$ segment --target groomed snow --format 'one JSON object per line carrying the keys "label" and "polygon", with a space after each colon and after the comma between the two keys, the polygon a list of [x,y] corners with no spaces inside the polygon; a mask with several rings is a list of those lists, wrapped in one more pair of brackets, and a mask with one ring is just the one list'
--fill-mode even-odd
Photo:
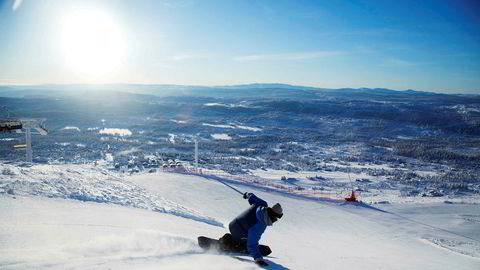
{"label": "groomed snow", "polygon": [[[227,256],[204,252],[196,246],[196,237],[200,235],[219,237],[227,231],[221,224],[225,225],[249,205],[240,194],[218,181],[197,176],[168,173],[157,173],[120,177],[99,166],[81,165],[37,165],[29,168],[0,163],[0,269],[256,269],[246,256],[243,261]],[[266,258],[270,269],[480,269],[480,257],[478,236],[480,232],[479,204],[435,204],[381,205],[382,209],[363,204],[349,204],[341,202],[313,200],[277,192],[266,192],[250,185],[236,184],[232,186],[238,190],[253,192],[270,203],[280,202],[284,209],[284,217],[267,230],[260,241],[272,247],[272,255]],[[81,196],[67,196],[67,194],[84,194]]]}

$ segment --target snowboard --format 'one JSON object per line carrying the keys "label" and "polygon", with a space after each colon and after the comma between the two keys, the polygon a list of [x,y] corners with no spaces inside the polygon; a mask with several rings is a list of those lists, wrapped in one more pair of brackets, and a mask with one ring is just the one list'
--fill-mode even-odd
{"label": "snowboard", "polygon": [[[243,255],[248,255],[248,251],[244,248],[240,248],[240,250],[237,246],[236,248],[229,246],[222,245],[222,244],[218,239],[214,239],[207,237],[203,236],[199,236],[198,239],[198,243],[200,247],[206,250],[213,250],[218,251],[224,253],[232,253],[230,254],[240,253]],[[271,250],[268,246],[264,245],[259,245],[259,250],[262,255],[263,256],[267,256],[271,254],[272,252]]]}

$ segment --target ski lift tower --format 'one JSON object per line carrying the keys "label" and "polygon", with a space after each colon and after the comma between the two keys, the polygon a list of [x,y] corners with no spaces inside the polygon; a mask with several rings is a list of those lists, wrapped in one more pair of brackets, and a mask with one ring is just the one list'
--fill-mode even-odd
{"label": "ski lift tower", "polygon": [[195,141],[195,173],[198,173],[198,141],[195,137],[194,143]]}
{"label": "ski lift tower", "polygon": [[26,150],[26,162],[32,163],[32,152],[31,141],[32,129],[37,132],[32,134],[48,135],[48,131],[44,125],[45,119],[0,119],[0,132],[7,132],[26,133],[26,142],[24,146]]}

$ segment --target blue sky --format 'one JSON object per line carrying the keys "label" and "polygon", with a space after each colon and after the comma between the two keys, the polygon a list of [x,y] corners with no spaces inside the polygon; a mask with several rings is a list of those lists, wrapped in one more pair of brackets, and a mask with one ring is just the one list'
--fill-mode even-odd
{"label": "blue sky", "polygon": [[[0,84],[77,83],[142,83],[220,85],[261,82],[284,83],[332,88],[353,87],[382,87],[394,89],[411,89],[450,93],[480,93],[480,1],[386,1],[331,1],[233,0],[203,1],[199,0],[115,1],[50,1],[38,0],[10,1],[0,0]],[[87,34],[77,34],[78,29],[88,24],[89,17],[80,15],[80,26],[65,28],[69,19],[77,10],[100,11],[108,17],[119,37],[110,43],[102,39],[104,35],[100,31],[100,45],[91,40],[84,44],[76,38],[93,39]],[[108,61],[115,57],[115,64],[97,73],[91,71],[101,64],[103,51],[94,49],[96,45],[114,47],[121,42],[121,48],[107,48],[107,52],[114,51]],[[100,56],[90,61],[88,57],[96,53]],[[83,46],[64,45],[77,42]]]}

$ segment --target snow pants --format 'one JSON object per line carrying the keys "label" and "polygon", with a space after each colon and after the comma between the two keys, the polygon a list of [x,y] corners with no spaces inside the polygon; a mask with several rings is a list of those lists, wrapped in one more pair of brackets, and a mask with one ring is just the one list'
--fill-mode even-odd
{"label": "snow pants", "polygon": [[232,236],[233,240],[240,244],[244,245],[246,248],[246,244],[248,236],[248,231],[245,231],[239,224],[235,222],[231,222],[229,225],[229,230]]}

